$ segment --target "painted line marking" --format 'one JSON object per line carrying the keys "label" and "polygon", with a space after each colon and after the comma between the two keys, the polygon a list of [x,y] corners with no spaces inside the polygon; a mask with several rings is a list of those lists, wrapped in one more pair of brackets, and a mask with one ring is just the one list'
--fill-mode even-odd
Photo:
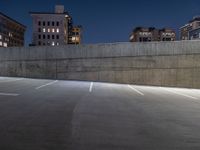
{"label": "painted line marking", "polygon": [[135,88],[130,85],[128,85],[128,87],[136,92],[141,95],[144,96],[144,94]]}
{"label": "painted line marking", "polygon": [[90,84],[89,92],[92,92],[93,87],[94,83],[92,81]]}
{"label": "painted line marking", "polygon": [[0,81],[0,83],[3,83],[12,82],[24,80],[25,79],[17,79],[13,80],[5,81]]}
{"label": "painted line marking", "polygon": [[19,94],[13,93],[0,93],[0,96],[19,96]]}
{"label": "painted line marking", "polygon": [[35,88],[37,90],[42,88],[53,84],[59,81],[57,80],[55,81],[53,81],[49,83],[45,84]]}
{"label": "painted line marking", "polygon": [[198,98],[185,94],[180,93],[178,92],[172,91],[168,89],[161,87],[159,87],[165,90],[166,91],[179,95],[189,98],[193,99],[198,100]]}

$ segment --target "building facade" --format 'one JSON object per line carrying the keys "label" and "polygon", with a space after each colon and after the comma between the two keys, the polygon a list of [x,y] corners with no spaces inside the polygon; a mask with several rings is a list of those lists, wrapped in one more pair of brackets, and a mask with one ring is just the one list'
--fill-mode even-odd
{"label": "building facade", "polygon": [[159,31],[159,41],[175,41],[176,39],[176,32],[174,30],[165,28],[160,30]]}
{"label": "building facade", "polygon": [[197,17],[193,17],[193,19],[186,24],[180,28],[180,40],[191,40],[200,39],[200,37],[197,37],[197,34],[200,34],[196,32],[200,31],[197,29],[200,28],[200,16],[195,16]]}
{"label": "building facade", "polygon": [[64,6],[60,5],[56,5],[58,6],[55,6],[55,11],[54,13],[36,12],[30,12],[31,15],[33,19],[33,30],[32,41],[32,45],[37,46],[54,46],[70,44],[75,44],[70,41],[70,34],[73,30],[73,21],[71,16],[64,10]]}
{"label": "building facade", "polygon": [[167,29],[165,28],[160,30],[153,27],[148,28],[138,27],[136,28],[135,28],[130,36],[130,42],[143,42],[160,41],[175,41],[176,37],[176,35],[175,31],[171,29]]}
{"label": "building facade", "polygon": [[18,47],[24,46],[24,35],[26,30],[26,26],[25,26],[13,19],[0,12],[0,47],[13,47],[17,46]]}
{"label": "building facade", "polygon": [[189,40],[200,40],[200,28],[197,28],[193,30],[190,30],[188,36],[189,34]]}
{"label": "building facade", "polygon": [[81,32],[82,28],[81,26],[75,26],[71,29],[73,30],[70,30],[69,35],[69,40],[68,38],[69,44],[75,44],[76,45],[81,43],[81,38],[82,40],[81,34],[82,36]]}

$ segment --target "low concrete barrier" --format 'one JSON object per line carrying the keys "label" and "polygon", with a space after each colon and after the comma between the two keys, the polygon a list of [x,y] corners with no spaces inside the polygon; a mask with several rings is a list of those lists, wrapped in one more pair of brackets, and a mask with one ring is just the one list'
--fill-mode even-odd
{"label": "low concrete barrier", "polygon": [[200,41],[179,41],[177,42],[162,42],[140,43],[119,43],[105,44],[83,45],[73,46],[73,45],[53,47],[29,47],[19,48],[15,47],[11,48],[0,48],[0,76],[13,76],[33,78],[64,79],[62,80],[82,80],[97,81],[121,83],[163,86],[183,87],[194,88],[200,88]]}

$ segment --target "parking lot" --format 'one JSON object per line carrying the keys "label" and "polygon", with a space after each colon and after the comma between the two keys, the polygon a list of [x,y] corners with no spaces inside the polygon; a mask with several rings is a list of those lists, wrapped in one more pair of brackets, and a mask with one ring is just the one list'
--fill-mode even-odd
{"label": "parking lot", "polygon": [[48,80],[34,79],[16,78],[0,77],[0,149],[4,150],[79,150],[145,150],[200,150],[200,90],[194,89],[173,88],[119,84],[93,82]]}

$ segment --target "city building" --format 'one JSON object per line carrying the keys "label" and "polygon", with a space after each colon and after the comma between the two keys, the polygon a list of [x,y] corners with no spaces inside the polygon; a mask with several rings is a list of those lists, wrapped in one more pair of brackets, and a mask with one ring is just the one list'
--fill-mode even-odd
{"label": "city building", "polygon": [[180,40],[191,40],[200,39],[199,35],[200,31],[199,33],[200,29],[199,31],[200,25],[200,16],[195,16],[197,17],[193,17],[193,19],[186,24],[180,28]]}
{"label": "city building", "polygon": [[130,42],[143,42],[160,41],[174,41],[176,39],[176,35],[174,30],[170,29],[166,29],[166,28],[160,30],[153,27],[148,28],[140,27],[136,27],[133,31],[131,35],[130,36]]}
{"label": "city building", "polygon": [[189,31],[189,40],[200,40],[200,27]]}
{"label": "city building", "polygon": [[0,12],[0,47],[12,47],[17,46],[19,47],[24,46],[24,35],[26,30],[26,26],[25,26],[13,19]]}
{"label": "city building", "polygon": [[176,39],[176,34],[174,30],[165,28],[160,30],[159,31],[159,41],[175,41]]}
{"label": "city building", "polygon": [[[33,31],[32,44],[30,45],[37,46],[54,46],[70,44],[80,44],[80,42],[72,42],[71,40],[73,36],[72,35],[73,32],[75,27],[73,26],[73,22],[72,18],[69,14],[69,13],[64,10],[64,6],[62,5],[56,5],[55,7],[55,11],[54,13],[50,12],[30,12],[31,15],[33,19]],[[81,32],[78,33],[81,34]],[[82,39],[78,40],[81,41],[81,40]]]}
{"label": "city building", "polygon": [[74,26],[70,32],[69,33],[69,37],[68,41],[69,39],[69,44],[80,44],[81,42],[82,37],[81,36],[82,34],[81,33],[82,27],[80,26]]}

